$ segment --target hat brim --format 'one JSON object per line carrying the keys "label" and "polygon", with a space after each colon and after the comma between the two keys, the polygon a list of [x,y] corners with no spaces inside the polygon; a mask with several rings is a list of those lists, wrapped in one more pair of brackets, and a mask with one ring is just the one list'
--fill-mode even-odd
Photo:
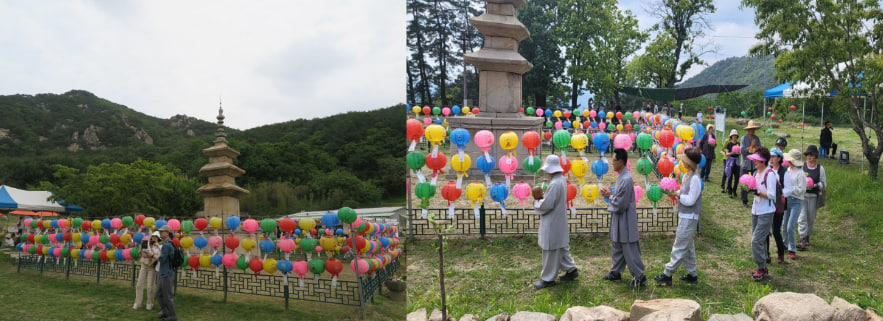
{"label": "hat brim", "polygon": [[783,158],[787,161],[797,167],[799,167],[803,166],[804,162],[803,160],[797,160],[792,157],[789,157],[789,155],[787,155]]}
{"label": "hat brim", "polygon": [[754,161],[767,161],[767,159],[765,159],[759,155],[755,153],[755,154],[748,155],[747,158]]}
{"label": "hat brim", "polygon": [[551,174],[556,173],[563,172],[563,168],[559,165],[553,165],[549,166],[544,165],[544,166],[540,169],[548,174]]}
{"label": "hat brim", "polygon": [[761,126],[756,124],[753,125],[755,126],[747,126],[743,128],[744,130],[757,129],[761,128]]}

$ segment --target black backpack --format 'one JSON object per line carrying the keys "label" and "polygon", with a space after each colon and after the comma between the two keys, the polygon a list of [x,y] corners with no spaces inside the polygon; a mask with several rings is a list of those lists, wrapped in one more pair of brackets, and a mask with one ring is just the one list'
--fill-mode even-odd
{"label": "black backpack", "polygon": [[184,264],[184,258],[183,253],[180,248],[177,247],[173,245],[172,244],[173,252],[169,262],[170,266],[171,269],[175,269],[176,270],[181,266]]}

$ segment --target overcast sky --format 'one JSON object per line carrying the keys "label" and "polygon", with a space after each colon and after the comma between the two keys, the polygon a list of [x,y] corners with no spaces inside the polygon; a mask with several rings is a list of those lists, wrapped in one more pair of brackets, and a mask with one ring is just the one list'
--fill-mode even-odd
{"label": "overcast sky", "polygon": [[101,97],[155,117],[167,118],[180,113],[212,122],[216,116],[219,98],[223,101],[227,125],[240,130],[300,118],[322,117],[354,110],[370,110],[403,103],[405,96],[405,0],[263,1],[170,1],[74,1],[62,0],[24,1],[0,0],[0,94],[63,93],[72,89],[87,90]]}

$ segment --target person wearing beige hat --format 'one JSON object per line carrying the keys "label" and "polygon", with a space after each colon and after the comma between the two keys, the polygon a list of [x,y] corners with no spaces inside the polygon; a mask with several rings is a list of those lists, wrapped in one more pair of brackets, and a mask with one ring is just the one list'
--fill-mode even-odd
{"label": "person wearing beige hat", "polygon": [[547,156],[541,169],[548,174],[551,180],[545,192],[539,187],[533,187],[532,194],[535,200],[534,206],[537,215],[540,215],[540,224],[538,232],[538,243],[542,250],[542,259],[543,267],[540,279],[533,284],[536,290],[556,285],[559,271],[567,273],[559,278],[563,281],[573,281],[579,276],[575,263],[569,251],[569,231],[566,212],[567,194],[566,181],[562,174],[564,170],[560,165],[560,158],[555,154]]}
{"label": "person wearing beige hat", "polygon": [[146,310],[152,310],[154,303],[156,279],[156,265],[160,252],[160,236],[159,232],[154,232],[149,238],[145,239],[141,242],[139,264],[140,262],[140,271],[137,279],[136,288],[136,295],[135,302],[133,306],[135,310],[139,309],[142,301],[145,288],[147,289]]}
{"label": "person wearing beige hat", "polygon": [[175,249],[171,239],[172,230],[167,224],[158,229],[162,242],[161,252],[158,263],[160,267],[157,285],[157,290],[159,302],[161,306],[161,311],[157,315],[159,319],[170,321],[177,321],[172,291],[176,267],[171,264],[172,257],[175,253]]}
{"label": "person wearing beige hat", "polygon": [[790,259],[796,259],[796,228],[798,219],[803,205],[806,182],[807,182],[805,173],[802,168],[804,164],[802,153],[796,149],[792,149],[783,156],[789,166],[785,174],[783,192],[786,198],[786,207],[783,219],[783,237]]}
{"label": "person wearing beige hat", "polygon": [[734,151],[734,147],[740,146],[738,140],[739,136],[736,129],[732,129],[729,134],[729,139],[721,151],[722,155],[726,156],[724,163],[724,172],[721,184],[721,193],[727,193],[732,198],[736,197],[738,178],[737,176],[740,171],[740,161],[739,163],[740,152]]}
{"label": "person wearing beige hat", "polygon": [[702,199],[701,192],[702,182],[700,176],[696,171],[702,155],[698,147],[689,147],[681,154],[677,156],[687,169],[687,175],[678,193],[678,226],[669,261],[666,265],[663,273],[654,277],[658,285],[663,286],[671,285],[674,273],[682,264],[688,273],[679,278],[683,281],[694,284],[698,282],[694,237],[702,210]]}
{"label": "person wearing beige hat", "polygon": [[[759,137],[754,132],[762,126],[752,120],[749,120],[747,125],[743,129],[747,131],[746,135],[742,136],[740,143],[741,147],[740,152],[742,158],[739,175],[740,177],[745,174],[751,174],[753,175],[756,169],[753,160],[748,159],[748,155],[754,154],[759,147],[762,147]],[[743,190],[741,193],[741,199],[744,207],[748,208],[752,207],[748,203],[747,192]]]}

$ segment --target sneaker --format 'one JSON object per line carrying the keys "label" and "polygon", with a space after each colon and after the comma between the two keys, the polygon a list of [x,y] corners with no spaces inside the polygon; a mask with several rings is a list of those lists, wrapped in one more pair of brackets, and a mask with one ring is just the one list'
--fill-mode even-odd
{"label": "sneaker", "polygon": [[780,264],[786,264],[785,260],[784,259],[784,255],[779,255],[777,259],[777,263]]}
{"label": "sneaker", "polygon": [[789,258],[793,260],[797,259],[796,252],[792,251],[790,251],[789,254]]}
{"label": "sneaker", "polygon": [[602,277],[603,280],[614,281],[621,281],[621,276],[620,272],[611,271],[606,275]]}
{"label": "sneaker", "polygon": [[728,192],[722,189],[721,192],[722,193],[726,193]]}
{"label": "sneaker", "polygon": [[646,276],[642,275],[641,278],[634,278],[628,282],[628,286],[634,288],[641,287],[645,286],[646,282]]}
{"label": "sneaker", "polygon": [[662,273],[662,274],[655,276],[654,279],[657,283],[658,286],[671,286],[672,284],[672,277]]}
{"label": "sneaker", "polygon": [[693,284],[697,284],[698,282],[698,276],[690,274],[688,274],[681,276],[679,279],[686,282]]}
{"label": "sneaker", "polygon": [[551,287],[556,285],[555,281],[547,281],[539,280],[535,282],[534,281],[533,285],[535,289],[539,290],[547,287]]}
{"label": "sneaker", "polygon": [[153,306],[151,305],[146,305],[146,310],[148,311],[152,310]]}
{"label": "sneaker", "polygon": [[134,304],[132,308],[134,310],[138,310],[139,306],[138,304]]}
{"label": "sneaker", "polygon": [[755,281],[760,281],[764,278],[765,274],[763,269],[757,269],[752,273],[752,277],[753,277]]}
{"label": "sneaker", "polygon": [[575,267],[574,269],[568,272],[564,275],[560,277],[560,280],[565,281],[572,281],[576,279],[579,275],[578,271]]}

